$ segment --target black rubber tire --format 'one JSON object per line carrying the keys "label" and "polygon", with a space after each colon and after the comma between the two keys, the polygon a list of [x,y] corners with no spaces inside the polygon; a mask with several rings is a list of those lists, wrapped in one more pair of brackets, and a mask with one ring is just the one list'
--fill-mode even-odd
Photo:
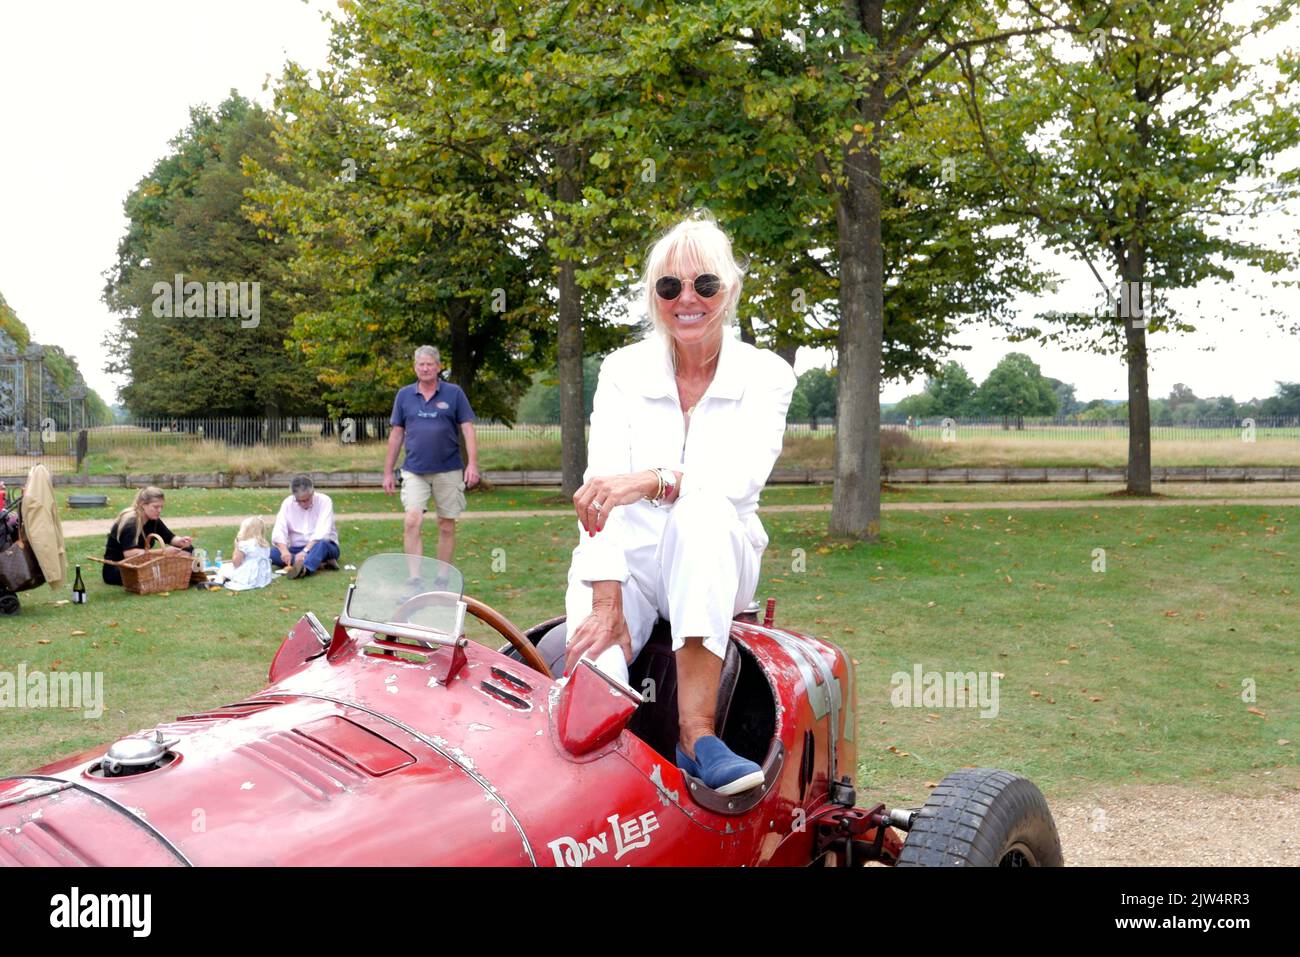
{"label": "black rubber tire", "polygon": [[915,817],[896,866],[927,867],[952,866],[979,867],[1064,866],[1059,836],[1049,808],[1040,790],[1026,778],[990,767],[956,770],[945,777]]}

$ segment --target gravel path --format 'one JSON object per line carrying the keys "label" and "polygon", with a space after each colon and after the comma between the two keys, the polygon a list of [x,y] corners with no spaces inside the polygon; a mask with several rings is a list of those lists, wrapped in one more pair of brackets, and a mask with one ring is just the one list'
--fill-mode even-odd
{"label": "gravel path", "polygon": [[1300,866],[1300,775],[1291,772],[1258,772],[1242,782],[1242,794],[1175,785],[1129,786],[1099,791],[1091,800],[1052,806],[1067,866]]}
{"label": "gravel path", "polygon": [[[882,511],[965,512],[980,510],[1095,509],[1149,507],[1296,506],[1300,506],[1300,497],[1252,498],[1149,499],[1038,500],[989,502],[884,502]],[[461,516],[462,520],[575,516],[571,509],[512,510],[466,511]],[[176,530],[237,525],[241,517],[234,515],[219,516],[211,515],[189,517],[168,515],[165,520]],[[106,535],[113,522],[112,518],[64,521],[62,525],[64,537]],[[802,512],[827,512],[832,507],[828,504],[766,505],[759,511],[763,514]],[[340,513],[336,517],[337,522],[384,520],[401,521],[401,512]]]}

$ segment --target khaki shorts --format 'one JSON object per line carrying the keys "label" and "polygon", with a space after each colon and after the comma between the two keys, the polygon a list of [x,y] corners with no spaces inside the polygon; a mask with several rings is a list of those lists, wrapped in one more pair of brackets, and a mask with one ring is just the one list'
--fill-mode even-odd
{"label": "khaki shorts", "polygon": [[415,473],[401,468],[401,501],[405,511],[424,511],[432,494],[436,507],[437,517],[455,519],[466,509],[464,474],[461,470],[427,473]]}

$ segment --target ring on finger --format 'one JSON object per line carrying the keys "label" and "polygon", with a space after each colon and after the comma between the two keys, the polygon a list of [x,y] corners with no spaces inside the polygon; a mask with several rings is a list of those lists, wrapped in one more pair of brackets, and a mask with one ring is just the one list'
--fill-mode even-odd
{"label": "ring on finger", "polygon": [[593,502],[592,507],[597,511],[601,511],[603,507],[602,503],[598,502]]}

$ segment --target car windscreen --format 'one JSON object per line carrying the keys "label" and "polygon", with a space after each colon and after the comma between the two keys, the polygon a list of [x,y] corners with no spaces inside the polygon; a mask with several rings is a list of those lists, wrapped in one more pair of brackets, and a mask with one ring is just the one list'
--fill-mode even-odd
{"label": "car windscreen", "polygon": [[454,566],[434,559],[406,554],[380,554],[367,559],[358,570],[355,586],[348,608],[349,617],[375,623],[403,624],[439,635],[454,637],[457,629],[457,606],[463,591],[463,576]]}

